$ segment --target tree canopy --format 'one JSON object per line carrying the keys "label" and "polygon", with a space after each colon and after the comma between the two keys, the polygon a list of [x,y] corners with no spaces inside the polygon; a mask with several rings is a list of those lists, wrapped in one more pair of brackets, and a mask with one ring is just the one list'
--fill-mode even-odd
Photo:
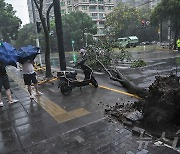
{"label": "tree canopy", "polygon": [[105,22],[107,29],[109,29],[111,34],[118,37],[124,35],[127,35],[122,33],[130,32],[128,33],[133,33],[133,32],[138,25],[140,25],[141,18],[140,18],[138,10],[135,8],[129,7],[123,4],[124,3],[119,3],[119,5],[110,13],[106,16],[106,22]]}
{"label": "tree canopy", "polygon": [[36,38],[34,26],[33,24],[27,24],[23,26],[24,27],[20,29],[19,32],[17,40],[16,39],[15,44],[16,48],[21,48],[19,47],[25,46],[31,44],[31,45],[35,45],[35,41],[34,41]]}
{"label": "tree canopy", "polygon": [[174,32],[174,41],[176,41],[180,28],[180,1],[178,0],[162,0],[156,7],[153,11],[151,17],[152,22],[155,24],[157,24],[163,21],[168,21],[168,19],[171,23],[171,28]]}
{"label": "tree canopy", "polygon": [[71,42],[73,39],[75,43],[74,45],[76,49],[78,49],[85,45],[85,33],[96,34],[97,29],[92,20],[90,16],[87,14],[80,11],[75,11],[77,12],[72,12],[69,14],[67,14],[62,17],[63,28],[63,32],[65,48],[67,50],[72,50],[71,46]]}
{"label": "tree canopy", "polygon": [[22,23],[22,21],[15,15],[16,11],[14,11],[12,5],[7,3],[6,4],[4,0],[0,0],[0,24],[1,22],[0,27],[0,38],[4,40],[5,41],[10,42],[12,40],[17,38],[18,31]]}

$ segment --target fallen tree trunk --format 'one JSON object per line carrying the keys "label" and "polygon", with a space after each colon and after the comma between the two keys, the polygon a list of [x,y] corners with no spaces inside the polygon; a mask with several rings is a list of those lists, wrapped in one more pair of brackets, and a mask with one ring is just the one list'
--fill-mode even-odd
{"label": "fallen tree trunk", "polygon": [[[180,96],[180,83],[179,81],[180,77],[177,76],[172,74],[168,76],[162,77],[164,76],[156,76],[155,79],[156,79],[153,84],[149,86],[148,90],[139,87],[135,85],[124,76],[120,73],[120,71],[115,69],[109,70],[98,60],[97,59],[98,62],[109,76],[111,80],[119,82],[123,87],[127,89],[127,91],[133,94],[135,94],[142,98],[142,99],[137,102],[134,102],[134,109],[138,110],[143,113],[143,117],[142,121],[145,127],[156,129],[165,128],[172,125],[180,125],[180,119],[179,121],[180,113],[180,102],[179,104]],[[121,113],[117,113],[115,114],[116,111],[122,111],[118,109],[115,109],[121,105],[116,105],[116,108],[114,109],[113,110],[113,114],[117,115],[121,115]],[[122,117],[117,117],[117,119],[118,119]]]}
{"label": "fallen tree trunk", "polygon": [[137,87],[139,86],[134,85],[134,83],[129,80],[123,75],[121,74],[119,70],[115,69],[110,69],[112,70],[107,69],[103,64],[103,63],[96,58],[97,62],[102,66],[104,70],[109,76],[111,80],[119,82],[123,87],[127,89],[128,92],[136,95],[142,98],[145,98],[147,95],[148,94],[148,90],[147,90],[143,88]]}

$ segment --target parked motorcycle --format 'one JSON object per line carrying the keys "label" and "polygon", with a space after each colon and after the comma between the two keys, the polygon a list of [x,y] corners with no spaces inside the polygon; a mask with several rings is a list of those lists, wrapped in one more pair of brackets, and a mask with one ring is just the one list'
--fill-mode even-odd
{"label": "parked motorcycle", "polygon": [[74,67],[80,67],[81,70],[82,68],[85,78],[84,76],[84,80],[80,81],[81,80],[77,80],[76,75],[77,77],[77,72],[75,71],[63,71],[57,72],[57,77],[60,79],[58,87],[61,90],[62,94],[66,95],[70,94],[73,88],[78,87],[86,86],[90,84],[91,83],[96,89],[98,86],[98,84],[93,74],[93,71],[89,66],[85,65],[85,63],[87,59],[84,59],[82,60],[75,65]]}

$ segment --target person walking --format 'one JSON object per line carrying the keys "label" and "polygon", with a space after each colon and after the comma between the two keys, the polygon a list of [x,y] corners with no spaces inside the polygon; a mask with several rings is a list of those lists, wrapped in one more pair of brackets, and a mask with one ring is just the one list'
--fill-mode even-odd
{"label": "person walking", "polygon": [[34,97],[32,92],[32,88],[31,86],[33,82],[35,88],[36,94],[36,96],[39,96],[43,94],[39,91],[38,86],[37,82],[38,83],[36,76],[36,72],[34,70],[33,64],[33,60],[29,60],[27,61],[22,64],[22,68],[23,74],[24,84],[27,85],[27,88],[30,95],[30,99],[34,99]]}
{"label": "person walking", "polygon": [[12,99],[10,87],[9,80],[6,70],[5,66],[4,65],[0,63],[0,107],[3,107],[2,95],[1,90],[2,92],[2,87],[4,87],[8,101],[9,104],[15,103],[19,101],[15,99]]}
{"label": "person walking", "polygon": [[180,51],[180,36],[177,41],[177,46],[179,53]]}

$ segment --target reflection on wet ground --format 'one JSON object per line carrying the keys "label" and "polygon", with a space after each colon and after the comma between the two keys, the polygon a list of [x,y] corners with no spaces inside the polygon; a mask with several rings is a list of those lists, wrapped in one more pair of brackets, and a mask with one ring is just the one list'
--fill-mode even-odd
{"label": "reflection on wet ground", "polygon": [[[11,86],[13,93],[13,97],[18,98],[19,102],[10,106],[6,102],[5,93],[3,93],[5,107],[0,108],[0,153],[17,153],[21,154],[26,153],[37,153],[39,154],[50,153],[54,154],[59,153],[103,153],[113,153],[122,154],[127,152],[136,153],[141,151],[143,149],[138,149],[139,143],[138,144],[139,136],[133,137],[132,132],[126,129],[125,127],[118,123],[110,123],[104,116],[104,109],[109,105],[113,106],[117,102],[125,102],[127,101],[132,102],[136,100],[135,98],[102,88],[95,89],[93,86],[87,86],[80,89],[78,88],[74,89],[71,95],[67,97],[62,95],[57,87],[57,81],[54,81],[54,84],[45,84],[40,86],[40,90],[44,92],[43,101],[53,101],[44,105],[35,101],[31,101],[27,92],[23,87],[23,83],[19,82],[16,83],[16,77],[22,80],[20,72],[11,70],[12,75]],[[161,53],[155,52],[154,59],[152,53],[148,52],[146,56],[138,53],[137,57],[141,57],[145,56],[150,65],[146,67],[138,69],[130,69],[127,67],[123,72],[134,81],[137,85],[148,86],[156,74],[156,70],[161,71],[165,74],[168,70],[169,67],[175,69],[174,63],[175,59],[171,53]],[[120,89],[125,91],[121,86],[114,82],[110,81],[106,75],[96,75],[100,85],[106,86],[112,88]],[[166,147],[156,147],[149,143],[147,150],[151,153],[155,154],[164,153],[162,154],[178,153]],[[61,108],[64,112],[58,115],[58,122],[50,113],[46,112],[52,110],[52,102]],[[160,56],[164,56],[165,60],[159,60]],[[58,67],[56,64],[58,61],[53,64]],[[171,58],[167,58],[169,54]],[[51,112],[54,114],[57,112]],[[58,114],[60,113],[58,109]]]}

